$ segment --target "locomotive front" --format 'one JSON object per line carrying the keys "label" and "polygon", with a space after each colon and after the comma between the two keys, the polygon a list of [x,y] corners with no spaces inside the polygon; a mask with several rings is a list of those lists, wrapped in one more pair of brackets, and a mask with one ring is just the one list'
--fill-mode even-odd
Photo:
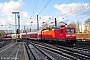
{"label": "locomotive front", "polygon": [[76,37],[75,28],[66,28],[66,43],[68,44],[75,45],[76,43]]}

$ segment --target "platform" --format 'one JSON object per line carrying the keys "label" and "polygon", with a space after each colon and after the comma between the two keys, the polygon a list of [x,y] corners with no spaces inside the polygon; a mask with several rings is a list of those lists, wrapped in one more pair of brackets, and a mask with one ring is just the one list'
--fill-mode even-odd
{"label": "platform", "polygon": [[17,42],[13,42],[1,48],[0,49],[0,60],[29,60],[27,52],[25,47],[24,42],[19,42],[15,43]]}

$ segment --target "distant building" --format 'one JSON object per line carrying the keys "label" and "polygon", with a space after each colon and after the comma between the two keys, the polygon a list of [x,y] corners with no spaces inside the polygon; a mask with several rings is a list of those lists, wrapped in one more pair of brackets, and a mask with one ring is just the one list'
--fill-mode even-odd
{"label": "distant building", "polygon": [[5,34],[10,34],[15,33],[11,30],[4,30],[5,32]]}
{"label": "distant building", "polygon": [[4,36],[5,35],[5,31],[4,30],[0,30],[0,37]]}

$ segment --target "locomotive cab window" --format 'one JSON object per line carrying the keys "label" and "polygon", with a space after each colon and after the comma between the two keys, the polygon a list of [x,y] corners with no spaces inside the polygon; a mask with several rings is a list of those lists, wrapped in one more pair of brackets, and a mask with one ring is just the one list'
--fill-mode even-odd
{"label": "locomotive cab window", "polygon": [[73,29],[71,29],[71,32],[75,33],[75,30]]}
{"label": "locomotive cab window", "polygon": [[70,29],[66,29],[66,33],[70,33]]}

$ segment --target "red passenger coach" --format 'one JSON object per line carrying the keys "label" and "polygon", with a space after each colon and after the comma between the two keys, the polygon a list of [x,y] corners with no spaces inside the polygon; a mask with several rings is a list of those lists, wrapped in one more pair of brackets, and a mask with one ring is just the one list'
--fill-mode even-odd
{"label": "red passenger coach", "polygon": [[33,39],[37,40],[37,35],[38,37],[37,33],[39,32],[29,32],[27,33],[22,33],[21,35],[23,39],[27,39],[25,38],[29,39]]}
{"label": "red passenger coach", "polygon": [[29,35],[30,35],[30,39],[32,39],[37,40],[38,36],[38,32],[30,32]]}

